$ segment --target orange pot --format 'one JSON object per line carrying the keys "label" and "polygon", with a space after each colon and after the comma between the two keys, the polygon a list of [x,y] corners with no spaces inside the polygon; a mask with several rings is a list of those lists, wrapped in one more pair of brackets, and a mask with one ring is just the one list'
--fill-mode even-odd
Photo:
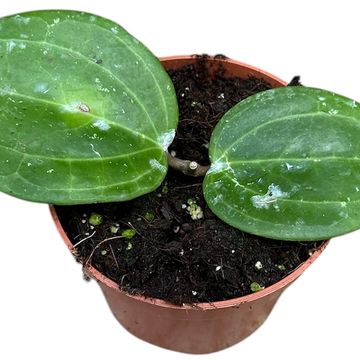
{"label": "orange pot", "polygon": [[[265,321],[282,292],[317,258],[327,245],[325,242],[320,249],[314,252],[310,258],[285,278],[273,285],[253,294],[225,301],[181,306],[177,306],[161,300],[130,295],[120,290],[118,285],[90,265],[85,270],[89,276],[97,280],[115,317],[129,332],[146,341],[165,348],[178,351],[197,354],[214,352],[223,349],[239,342],[251,334]],[[209,58],[209,64],[210,68],[222,63],[226,70],[226,74],[243,77],[251,75],[262,78],[274,87],[286,85],[285,82],[268,73],[254,67],[230,59]],[[166,69],[179,67],[194,62],[194,58],[190,56],[175,56],[160,59]],[[58,219],[55,209],[51,206],[51,212],[56,225],[68,248],[73,252],[73,247]]]}

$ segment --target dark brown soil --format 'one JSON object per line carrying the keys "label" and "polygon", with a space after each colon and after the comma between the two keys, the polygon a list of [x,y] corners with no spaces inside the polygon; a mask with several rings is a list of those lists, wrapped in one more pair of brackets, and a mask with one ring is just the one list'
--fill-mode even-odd
{"label": "dark brown soil", "polygon": [[177,71],[169,71],[176,90],[180,112],[180,121],[175,138],[169,149],[176,152],[176,157],[183,159],[194,160],[203,165],[209,164],[208,151],[207,147],[211,136],[212,130],[224,113],[241,100],[255,93],[266,90],[272,87],[262,80],[254,77],[243,79],[233,77],[229,78],[224,76],[224,72],[220,67],[213,78],[209,78],[207,69],[204,64],[206,58],[198,57],[198,65],[195,72],[193,66],[187,66]]}
{"label": "dark brown soil", "polygon": [[[319,243],[301,243],[270,240],[247,234],[224,223],[213,214],[206,205],[202,193],[202,178],[187,177],[171,170],[159,190],[129,202],[66,207],[56,206],[63,227],[76,247],[79,261],[83,263],[89,262],[99,270],[115,281],[127,292],[167,300],[177,304],[220,301],[252,293],[250,286],[254,281],[264,288],[278,281],[301,264]],[[213,128],[224,112],[247,96],[271,87],[261,79],[252,78],[244,79],[224,77],[223,70],[219,68],[215,77],[210,80],[202,56],[196,66],[188,66],[176,71],[168,71],[175,85],[180,107],[180,121],[176,138],[170,149],[178,158],[195,160],[204,165],[208,165],[207,145]],[[204,219],[192,220],[186,208],[191,198],[204,210]],[[103,224],[95,226],[88,223],[92,213],[102,214]],[[121,237],[122,231],[133,228],[137,233],[130,239]],[[115,227],[119,230],[114,234],[110,229]]]}

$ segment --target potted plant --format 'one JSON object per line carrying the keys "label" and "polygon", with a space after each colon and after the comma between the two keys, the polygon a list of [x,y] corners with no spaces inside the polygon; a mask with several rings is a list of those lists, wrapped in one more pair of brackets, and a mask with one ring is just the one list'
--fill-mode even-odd
{"label": "potted plant", "polygon": [[[1,190],[23,199],[60,205],[72,205],[132,200],[161,187],[162,194],[168,191],[162,183],[169,166],[186,175],[204,177],[203,187],[206,201],[214,214],[230,225],[250,233],[270,238],[291,241],[321,240],[357,229],[357,162],[356,141],[358,129],[359,111],[357,102],[323,90],[301,87],[283,87],[259,93],[235,105],[217,124],[208,145],[211,165],[200,165],[190,159],[182,160],[167,151],[174,138],[177,127],[178,108],[173,85],[158,61],[146,48],[116,24],[93,15],[66,11],[48,11],[23,14],[2,19],[1,55],[7,58],[7,67],[2,69],[2,86],[0,94],[4,112],[1,121]],[[234,335],[238,321],[228,327],[233,336],[210,346],[206,341],[208,334],[192,342],[162,343],[166,347],[189,352],[209,352],[228,346],[246,336],[261,324],[268,314],[254,315],[253,308],[264,302],[266,310],[270,311],[282,289],[317,257],[319,250],[307,262],[274,287],[263,287],[254,281],[250,287],[254,294],[226,305],[221,309],[229,323],[236,313],[244,320],[246,312],[253,326],[243,327]],[[138,318],[114,307],[113,311],[135,333],[140,320],[160,318],[159,312],[182,314],[179,306],[172,306],[158,300],[146,300],[123,294],[116,284],[89,265],[96,251],[107,252],[101,245],[111,245],[108,235],[92,247],[88,257],[82,258],[87,273],[104,282],[100,284],[110,303],[118,295],[132,308],[141,301],[145,304],[142,311],[137,310]],[[109,229],[114,238],[125,240],[125,251],[135,246],[131,239],[138,233],[134,225],[122,230],[115,222]],[[185,311],[204,323],[214,313],[212,303],[195,307],[184,306]],[[195,222],[205,215],[197,199],[187,198],[184,210]],[[93,230],[103,221],[102,215],[94,211],[82,220]],[[90,233],[69,245],[76,256],[80,243],[89,245]],[[185,332],[188,325],[184,326],[166,323]],[[144,214],[145,221],[152,222],[153,213]],[[217,264],[213,270],[221,272],[222,264]],[[140,329],[138,336],[149,339]],[[279,81],[273,78],[273,85],[280,85]],[[238,68],[239,64],[227,62]],[[181,254],[182,248],[174,248]],[[114,254],[114,266],[118,265]],[[199,329],[191,333],[193,338]]]}

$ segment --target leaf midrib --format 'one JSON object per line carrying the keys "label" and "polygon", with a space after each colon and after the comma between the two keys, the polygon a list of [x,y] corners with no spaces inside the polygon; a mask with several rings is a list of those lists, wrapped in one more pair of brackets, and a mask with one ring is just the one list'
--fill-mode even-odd
{"label": "leaf midrib", "polygon": [[[157,142],[143,133],[134,130],[122,125],[121,123],[110,120],[102,116],[94,114],[89,112],[90,113],[81,113],[81,114],[90,118],[96,120],[100,118],[105,121],[109,124],[129,132],[136,136],[140,136],[159,147],[162,147]],[[49,100],[33,97],[28,95],[17,92],[11,92],[7,91],[6,94],[10,96],[16,96],[36,102],[40,102],[48,104],[55,107],[63,107],[66,105]],[[89,124],[89,122],[84,123],[78,126],[70,128],[65,131],[73,129],[78,129]],[[66,130],[56,130],[59,131],[64,131]]]}

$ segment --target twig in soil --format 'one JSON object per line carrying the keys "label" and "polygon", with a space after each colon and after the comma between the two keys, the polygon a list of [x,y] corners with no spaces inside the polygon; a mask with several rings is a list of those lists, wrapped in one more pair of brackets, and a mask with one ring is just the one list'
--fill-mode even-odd
{"label": "twig in soil", "polygon": [[127,275],[128,274],[124,274],[121,278],[120,287],[124,286],[123,285],[123,282],[125,278]]}
{"label": "twig in soil", "polygon": [[223,261],[221,257],[221,261],[220,264],[221,268],[222,278],[225,279],[225,277],[223,267]]}
{"label": "twig in soil", "polygon": [[109,245],[109,247],[113,256],[118,272],[119,270],[119,265],[116,258],[115,254],[111,245]]}
{"label": "twig in soil", "polygon": [[126,223],[141,237],[144,238],[144,236],[135,228],[131,222]]}
{"label": "twig in soil", "polygon": [[89,262],[92,257],[94,253],[100,246],[106,242],[110,241],[115,239],[124,238],[124,236],[115,236],[113,237],[107,238],[103,240],[94,247],[91,253],[87,259],[84,263],[84,266],[86,266],[88,262]]}
{"label": "twig in soil", "polygon": [[96,231],[95,231],[90,235],[88,236],[76,243],[73,247],[74,248],[75,248],[85,241],[91,238],[95,235]]}
{"label": "twig in soil", "polygon": [[175,187],[174,186],[173,190],[182,189],[194,187],[198,186],[202,186],[202,183],[198,183],[194,184],[187,185]]}
{"label": "twig in soil", "polygon": [[172,168],[176,170],[181,172],[186,175],[196,177],[204,177],[209,169],[210,166],[204,166],[199,164],[195,161],[185,160],[179,159],[170,155],[171,154],[167,153],[168,165]]}

